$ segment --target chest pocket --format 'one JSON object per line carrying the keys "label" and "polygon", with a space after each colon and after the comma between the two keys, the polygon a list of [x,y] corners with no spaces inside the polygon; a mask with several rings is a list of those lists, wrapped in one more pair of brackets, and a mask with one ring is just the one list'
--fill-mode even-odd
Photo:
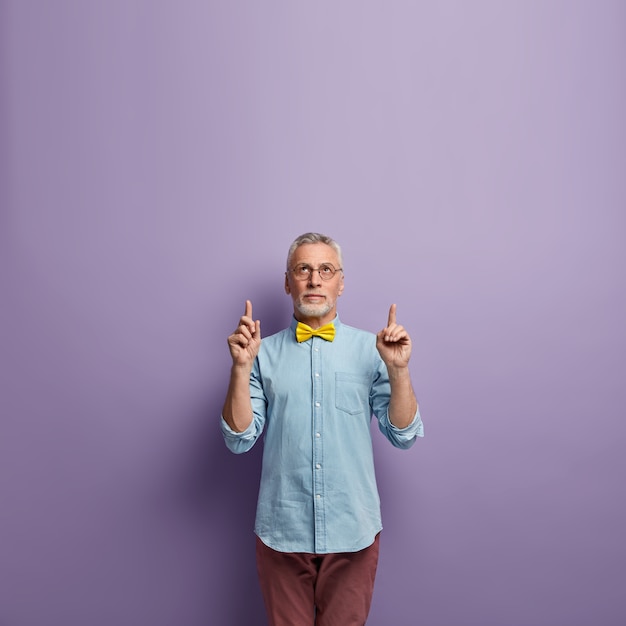
{"label": "chest pocket", "polygon": [[335,372],[335,407],[339,410],[354,415],[366,412],[369,406],[369,389],[370,381],[369,377],[357,374],[353,374],[340,372]]}

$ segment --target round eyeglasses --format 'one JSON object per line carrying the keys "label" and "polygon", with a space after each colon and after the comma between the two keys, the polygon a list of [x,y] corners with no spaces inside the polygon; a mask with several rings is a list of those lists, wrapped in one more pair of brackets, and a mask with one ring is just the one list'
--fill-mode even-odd
{"label": "round eyeglasses", "polygon": [[333,278],[338,271],[342,271],[342,268],[335,268],[332,264],[328,263],[321,264],[317,269],[307,264],[302,263],[297,265],[290,270],[296,279],[301,281],[308,280],[312,277],[313,273],[317,271],[322,280],[329,280]]}

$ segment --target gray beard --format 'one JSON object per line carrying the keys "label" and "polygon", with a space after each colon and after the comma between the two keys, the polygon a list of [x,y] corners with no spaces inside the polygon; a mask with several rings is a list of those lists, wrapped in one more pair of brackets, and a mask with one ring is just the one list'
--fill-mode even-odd
{"label": "gray beard", "polygon": [[332,304],[327,302],[326,303],[317,305],[309,305],[301,303],[297,303],[296,307],[299,313],[307,317],[321,317],[327,314],[332,308]]}

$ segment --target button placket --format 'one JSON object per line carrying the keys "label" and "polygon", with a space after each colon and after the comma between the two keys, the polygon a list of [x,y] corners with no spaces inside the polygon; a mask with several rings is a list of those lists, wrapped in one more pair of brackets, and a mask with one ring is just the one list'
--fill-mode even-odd
{"label": "button placket", "polygon": [[325,551],[325,521],[324,498],[323,462],[323,392],[321,362],[321,348],[319,344],[323,339],[312,337],[311,364],[312,368],[313,430],[314,434],[312,462],[315,523],[315,551]]}

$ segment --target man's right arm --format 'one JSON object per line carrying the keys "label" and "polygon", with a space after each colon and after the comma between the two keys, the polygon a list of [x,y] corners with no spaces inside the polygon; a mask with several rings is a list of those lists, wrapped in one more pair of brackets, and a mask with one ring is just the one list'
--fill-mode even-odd
{"label": "man's right arm", "polygon": [[222,413],[222,417],[231,429],[236,432],[243,432],[249,427],[253,419],[253,414],[249,386],[251,369],[243,366],[237,366],[233,364],[231,371],[229,385]]}
{"label": "man's right arm", "polygon": [[245,307],[245,313],[240,319],[238,327],[228,338],[228,343],[233,363],[231,369],[229,385],[222,413],[224,420],[234,432],[243,432],[249,427],[253,420],[253,414],[250,393],[250,376],[253,364],[260,348],[261,340],[260,322],[252,319],[252,303],[248,300]]}

